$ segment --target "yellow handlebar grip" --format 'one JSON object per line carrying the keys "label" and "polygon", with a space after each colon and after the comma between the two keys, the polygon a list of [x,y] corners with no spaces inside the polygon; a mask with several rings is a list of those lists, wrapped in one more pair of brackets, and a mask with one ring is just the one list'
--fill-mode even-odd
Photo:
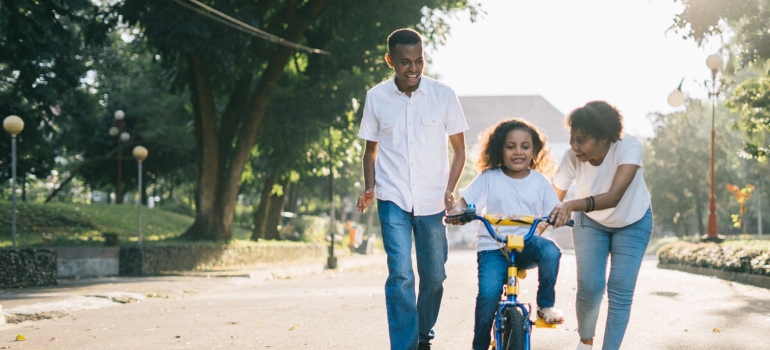
{"label": "yellow handlebar grip", "polygon": [[535,222],[536,218],[535,216],[527,215],[512,215],[488,214],[484,214],[484,218],[492,225],[509,226],[531,226]]}

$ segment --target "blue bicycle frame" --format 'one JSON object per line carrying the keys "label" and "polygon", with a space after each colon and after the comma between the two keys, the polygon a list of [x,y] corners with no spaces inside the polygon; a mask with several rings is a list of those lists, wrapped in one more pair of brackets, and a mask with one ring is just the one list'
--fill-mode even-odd
{"label": "blue bicycle frame", "polygon": [[[524,242],[532,237],[541,222],[547,222],[551,218],[547,216],[538,217],[532,216],[513,216],[477,215],[474,204],[469,204],[462,214],[446,216],[450,218],[459,218],[461,223],[467,223],[474,220],[479,220],[484,224],[489,234],[497,241],[504,244],[509,254],[508,280],[506,286],[506,299],[501,301],[494,320],[495,338],[495,348],[499,350],[503,343],[503,318],[507,309],[513,307],[519,309],[526,321],[524,333],[524,349],[530,349],[530,340],[531,328],[534,323],[530,318],[531,313],[529,304],[523,304],[517,300],[519,271],[515,261],[514,250],[521,251],[524,246]],[[511,235],[504,237],[499,236],[491,224],[513,226],[530,226],[526,235]],[[556,327],[551,325],[543,323],[543,327]],[[569,226],[574,224],[570,219]]]}

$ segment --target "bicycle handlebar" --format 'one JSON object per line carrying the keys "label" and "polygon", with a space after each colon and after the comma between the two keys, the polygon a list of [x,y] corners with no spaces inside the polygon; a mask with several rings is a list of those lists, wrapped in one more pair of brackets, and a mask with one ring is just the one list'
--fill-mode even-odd
{"label": "bicycle handlebar", "polygon": [[[477,215],[475,205],[469,203],[467,207],[461,214],[447,215],[446,218],[459,218],[461,223],[468,223],[474,220],[479,220],[484,224],[489,234],[496,240],[502,243],[507,243],[507,237],[500,237],[492,226],[492,224],[506,226],[530,226],[528,233],[524,236],[524,240],[529,239],[534,233],[538,225],[542,222],[550,223],[550,216],[514,215],[508,215],[508,216],[492,214]],[[567,226],[573,226],[575,221],[571,220],[567,223]]]}

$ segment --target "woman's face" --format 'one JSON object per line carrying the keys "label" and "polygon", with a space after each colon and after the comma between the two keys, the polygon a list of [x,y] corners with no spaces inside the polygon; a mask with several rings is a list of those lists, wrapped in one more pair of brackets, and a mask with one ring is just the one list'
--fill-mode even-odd
{"label": "woman's face", "polygon": [[505,174],[513,178],[521,179],[526,177],[529,173],[529,166],[534,156],[534,148],[531,134],[527,131],[519,129],[515,129],[508,132],[503,148],[503,159],[504,165],[503,170]]}
{"label": "woman's face", "polygon": [[578,161],[583,162],[589,162],[593,165],[599,165],[603,162],[608,150],[608,140],[604,139],[598,140],[592,136],[584,134],[581,129],[571,129],[570,146],[575,153]]}

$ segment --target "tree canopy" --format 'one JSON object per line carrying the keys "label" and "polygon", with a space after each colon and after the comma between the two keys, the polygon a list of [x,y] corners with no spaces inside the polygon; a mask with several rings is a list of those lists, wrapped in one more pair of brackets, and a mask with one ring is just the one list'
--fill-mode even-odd
{"label": "tree canopy", "polygon": [[[87,71],[93,48],[99,48],[106,38],[106,33],[117,21],[117,16],[106,7],[97,6],[90,0],[52,1],[17,0],[3,1],[0,7],[0,30],[3,34],[0,43],[0,116],[17,115],[25,122],[25,128],[18,137],[18,170],[23,179],[26,173],[45,178],[53,167],[61,134],[58,129],[62,118],[77,117],[80,110],[64,108],[66,103],[83,99],[83,91],[79,89]],[[9,135],[3,131],[0,135],[0,179],[8,179],[10,175],[10,148]]]}
{"label": "tree canopy", "polygon": [[[149,45],[162,57],[161,62],[169,75],[173,75],[177,87],[190,91],[196,147],[196,221],[183,236],[194,239],[230,239],[232,216],[244,169],[259,135],[267,133],[265,120],[275,109],[271,109],[282,87],[296,86],[287,97],[295,99],[290,103],[314,107],[319,113],[306,114],[295,108],[290,113],[271,116],[285,123],[300,125],[312,121],[328,125],[353,109],[354,99],[362,100],[365,88],[387,76],[388,70],[383,61],[386,36],[396,28],[415,27],[431,42],[441,42],[448,30],[442,14],[474,7],[466,1],[392,1],[384,5],[379,2],[348,0],[343,1],[311,0],[299,2],[291,1],[207,1],[203,3],[244,23],[289,41],[330,53],[325,55],[278,44],[240,31],[202,14],[211,12],[182,1],[126,0],[119,11],[130,23],[141,27]],[[348,87],[345,82],[354,83]]]}

